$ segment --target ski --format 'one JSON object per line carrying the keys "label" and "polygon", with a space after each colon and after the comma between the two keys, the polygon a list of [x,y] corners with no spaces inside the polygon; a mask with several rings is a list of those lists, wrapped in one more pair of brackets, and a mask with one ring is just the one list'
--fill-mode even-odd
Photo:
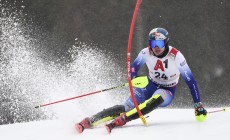
{"label": "ski", "polygon": [[[80,134],[83,133],[84,129],[85,129],[84,126],[79,123],[77,123],[76,125],[75,123],[75,127],[76,131]],[[109,135],[114,127],[112,124],[105,124],[105,127],[108,133]]]}
{"label": "ski", "polygon": [[112,130],[114,127],[113,128],[112,124],[106,124],[105,127],[108,133],[109,134],[110,134]]}
{"label": "ski", "polygon": [[84,127],[79,123],[77,124],[75,124],[75,128],[78,133],[82,133],[84,131]]}

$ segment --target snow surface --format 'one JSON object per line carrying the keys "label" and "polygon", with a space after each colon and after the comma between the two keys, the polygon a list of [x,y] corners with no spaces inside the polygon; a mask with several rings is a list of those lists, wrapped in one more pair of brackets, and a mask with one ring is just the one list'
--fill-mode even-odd
{"label": "snow surface", "polygon": [[[230,136],[229,132],[230,128],[230,111],[213,113],[209,114],[207,120],[201,123],[196,121],[194,115],[194,109],[158,109],[151,112],[146,119],[148,126],[143,125],[140,119],[135,120],[128,123],[124,126],[119,128],[114,129],[111,134],[108,134],[103,124],[93,129],[89,129],[85,130],[81,135],[75,131],[74,125],[76,121],[79,121],[83,118],[71,119],[63,119],[40,121],[3,125],[0,126],[0,139],[3,140],[76,140],[82,139],[89,140],[100,139],[98,140],[104,139],[108,140],[112,139],[116,140],[127,139],[134,140],[132,139],[137,139],[168,140],[202,140],[206,139],[213,140],[227,140]],[[208,111],[216,110],[216,108],[208,108]]]}

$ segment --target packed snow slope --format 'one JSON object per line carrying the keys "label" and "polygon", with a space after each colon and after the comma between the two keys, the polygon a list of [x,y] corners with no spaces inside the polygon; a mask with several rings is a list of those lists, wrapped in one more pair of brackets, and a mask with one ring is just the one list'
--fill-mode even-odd
{"label": "packed snow slope", "polygon": [[[76,140],[82,139],[89,140],[102,139],[111,140],[109,139],[117,140],[126,139],[135,140],[140,139],[145,140],[149,139],[158,140],[188,140],[207,139],[211,140],[222,139],[227,140],[230,136],[229,132],[230,128],[230,113],[228,107],[226,112],[221,112],[213,113],[209,114],[207,120],[201,123],[196,121],[194,115],[194,109],[158,109],[150,113],[146,119],[148,126],[143,126],[143,125],[140,119],[127,123],[125,126],[114,129],[111,134],[108,134],[103,124],[93,129],[86,130],[81,134],[77,133],[74,128],[74,124],[83,118],[67,119],[60,119],[54,120],[38,121],[25,123],[21,123],[5,125],[1,125],[0,128],[1,140]],[[216,110],[216,108],[208,108],[208,111]]]}

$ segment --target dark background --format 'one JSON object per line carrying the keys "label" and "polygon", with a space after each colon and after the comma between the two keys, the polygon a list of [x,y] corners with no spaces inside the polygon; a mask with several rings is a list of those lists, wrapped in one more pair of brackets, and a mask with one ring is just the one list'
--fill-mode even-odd
{"label": "dark background", "polygon": [[[170,45],[174,46],[184,54],[198,82],[201,92],[202,100],[212,100],[208,105],[224,104],[229,105],[230,96],[230,91],[228,85],[230,82],[229,70],[230,66],[229,62],[230,56],[228,53],[230,50],[229,44],[230,28],[230,5],[228,0],[191,0],[187,1],[181,0],[174,1],[170,0],[142,0],[135,27],[133,42],[133,58],[138,54],[140,50],[148,45],[147,37],[150,30],[156,27],[162,27],[167,29],[170,34]],[[137,1],[129,0],[55,0],[32,0],[25,1],[26,11],[38,25],[42,26],[44,31],[57,38],[61,38],[63,45],[53,47],[53,50],[64,53],[74,43],[74,39],[77,37],[82,41],[97,43],[101,49],[107,50],[113,52],[116,56],[122,67],[126,67],[126,57],[128,34],[133,12]],[[182,83],[180,92],[185,92],[187,93],[187,87]],[[220,75],[216,74],[217,69],[224,71]],[[51,44],[50,47],[55,46]]]}
{"label": "dark background", "polygon": [[[192,70],[200,89],[202,101],[208,106],[212,107],[229,106],[230,98],[230,90],[228,85],[230,82],[230,78],[229,74],[230,70],[229,40],[230,32],[230,2],[227,0],[179,0],[175,1],[169,0],[142,0],[136,22],[135,26],[132,50],[132,60],[136,57],[140,50],[148,45],[148,34],[151,29],[157,27],[161,27],[166,28],[169,32],[170,40],[170,44],[182,52],[187,60],[189,65]],[[22,4],[26,6],[22,12],[28,14],[24,18],[31,26],[34,32],[29,33],[36,38],[39,36],[40,40],[46,40],[45,49],[55,57],[64,56],[68,59],[68,50],[75,42],[75,37],[82,41],[98,44],[98,48],[104,50],[109,53],[111,52],[117,58],[117,62],[124,70],[124,76],[126,73],[126,59],[127,45],[130,25],[135,7],[136,1],[132,0],[25,0],[23,1],[8,1],[9,4],[12,3],[20,8]],[[173,103],[172,107],[181,107],[189,101],[184,99],[185,95],[190,96],[190,92],[184,81],[181,79],[177,89],[176,97]],[[140,74],[147,74],[146,68],[142,68]]]}

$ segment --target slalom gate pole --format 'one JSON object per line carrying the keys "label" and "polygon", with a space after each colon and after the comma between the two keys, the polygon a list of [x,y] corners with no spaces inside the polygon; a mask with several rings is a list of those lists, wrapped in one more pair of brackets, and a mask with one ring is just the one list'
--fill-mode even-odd
{"label": "slalom gate pole", "polygon": [[131,63],[131,49],[133,36],[133,32],[136,19],[139,8],[141,1],[142,0],[137,0],[135,9],[134,11],[132,20],[130,28],[128,43],[127,54],[127,71],[128,79],[129,87],[132,99],[134,103],[136,109],[140,118],[141,119],[143,124],[146,125],[147,125],[147,123],[145,119],[138,106],[138,104],[134,95],[133,88],[131,80],[130,61]]}
{"label": "slalom gate pole", "polygon": [[209,111],[208,114],[220,112],[225,112],[226,110],[226,108],[222,108],[222,109],[215,110],[213,111]]}

